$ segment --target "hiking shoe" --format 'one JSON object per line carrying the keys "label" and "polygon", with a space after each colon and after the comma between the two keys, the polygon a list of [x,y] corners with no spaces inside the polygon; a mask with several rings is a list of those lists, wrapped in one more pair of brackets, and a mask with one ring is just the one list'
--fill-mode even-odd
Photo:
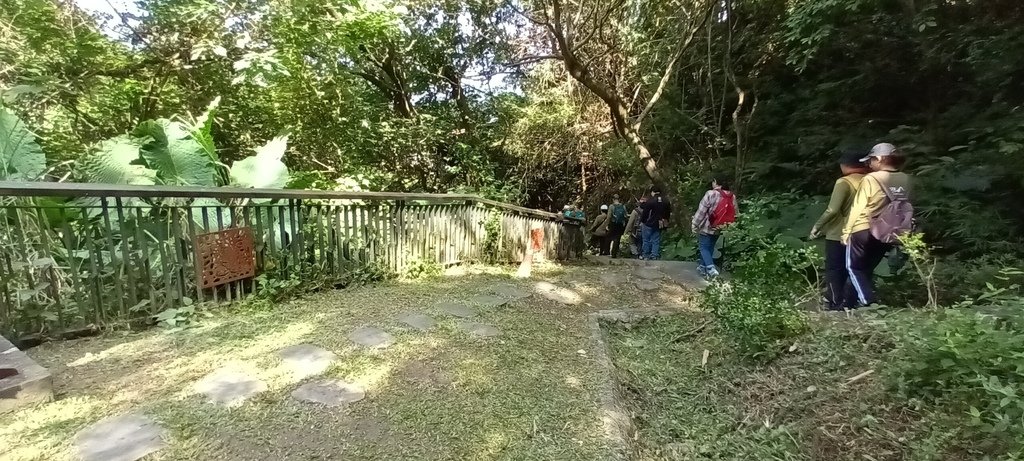
{"label": "hiking shoe", "polygon": [[706,270],[706,276],[707,278],[712,279],[719,277],[720,275],[719,271],[714,267],[711,267]]}
{"label": "hiking shoe", "polygon": [[697,267],[697,271],[699,275],[704,276],[708,275],[707,274],[707,270],[705,266],[698,265]]}

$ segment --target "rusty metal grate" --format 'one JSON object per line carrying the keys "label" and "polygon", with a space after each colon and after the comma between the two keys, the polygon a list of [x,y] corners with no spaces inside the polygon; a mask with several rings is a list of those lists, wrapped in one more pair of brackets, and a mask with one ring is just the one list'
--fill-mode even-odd
{"label": "rusty metal grate", "polygon": [[255,276],[254,238],[251,227],[240,227],[204,234],[196,235],[195,250],[196,265],[200,288],[212,288],[228,283],[253,277]]}

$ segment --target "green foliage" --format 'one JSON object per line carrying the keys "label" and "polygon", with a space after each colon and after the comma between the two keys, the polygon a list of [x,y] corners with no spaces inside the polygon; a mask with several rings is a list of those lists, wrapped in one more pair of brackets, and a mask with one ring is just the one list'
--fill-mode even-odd
{"label": "green foliage", "polygon": [[482,246],[482,254],[485,262],[492,263],[498,260],[499,256],[499,245],[502,237],[501,226],[501,213],[496,210],[492,210],[488,215],[484,224],[485,237]]}
{"label": "green foliage", "polygon": [[232,186],[248,188],[285,188],[290,180],[288,169],[282,160],[285,153],[288,136],[279,136],[270,141],[264,146],[258,149],[256,155],[234,162],[230,170],[230,181]]}
{"label": "green foliage", "polygon": [[45,158],[33,135],[21,119],[0,104],[0,180],[27,181],[39,180],[46,169]]}
{"label": "green foliage", "polygon": [[[926,316],[889,319],[888,324],[898,343],[887,374],[889,385],[902,397],[940,412],[937,418],[948,428],[959,428],[961,440],[969,441],[971,452],[988,454],[1021,453],[1024,449],[1024,396],[1020,392],[1024,377],[1024,323],[1019,307],[1024,299],[1016,297],[1014,307],[995,315],[974,309],[957,308],[945,309]],[[966,418],[967,424],[959,423]]]}
{"label": "green foliage", "polygon": [[402,277],[406,279],[428,279],[440,276],[443,272],[442,266],[435,261],[431,260],[417,259],[408,262],[402,272]]}
{"label": "green foliage", "polygon": [[142,122],[131,134],[118,136],[99,143],[95,152],[81,161],[77,168],[81,177],[90,182],[139,185],[219,186],[228,185],[251,188],[284,188],[290,180],[288,169],[282,160],[286,150],[288,137],[280,135],[256,150],[256,154],[235,162],[225,175],[222,171],[224,167],[218,160],[211,135],[211,108],[190,127],[183,122],[161,119]]}
{"label": "green foliage", "polygon": [[806,314],[795,306],[792,292],[766,281],[753,282],[749,281],[721,282],[714,282],[701,296],[699,304],[702,309],[713,314],[718,325],[743,353],[757,360],[769,361],[781,354],[793,339],[806,332],[809,326]]}

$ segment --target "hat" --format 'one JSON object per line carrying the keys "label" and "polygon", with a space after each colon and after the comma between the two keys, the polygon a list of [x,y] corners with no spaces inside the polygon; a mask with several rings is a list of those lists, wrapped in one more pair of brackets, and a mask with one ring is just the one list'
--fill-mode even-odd
{"label": "hat", "polygon": [[872,148],[868,155],[860,159],[861,162],[867,162],[872,157],[879,158],[891,156],[898,153],[897,147],[889,143],[879,143]]}
{"label": "hat", "polygon": [[846,150],[841,153],[839,160],[840,165],[855,167],[859,167],[863,166],[862,151],[852,150]]}
{"label": "hat", "polygon": [[603,211],[607,211],[609,207],[607,206],[609,205],[601,205],[600,210]]}

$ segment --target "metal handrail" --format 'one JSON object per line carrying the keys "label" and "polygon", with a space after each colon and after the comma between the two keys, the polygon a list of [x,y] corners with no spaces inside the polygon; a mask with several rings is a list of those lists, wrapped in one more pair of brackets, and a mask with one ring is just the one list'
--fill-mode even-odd
{"label": "metal handrail", "polygon": [[357,192],[287,189],[268,189],[225,187],[211,187],[155,185],[149,186],[63,182],[26,182],[0,181],[0,196],[33,197],[116,197],[155,198],[206,198],[229,199],[245,198],[268,199],[314,199],[359,200],[426,201],[467,201],[528,215],[555,220],[561,220],[560,214],[522,207],[492,200],[469,194],[404,193],[390,192]]}

